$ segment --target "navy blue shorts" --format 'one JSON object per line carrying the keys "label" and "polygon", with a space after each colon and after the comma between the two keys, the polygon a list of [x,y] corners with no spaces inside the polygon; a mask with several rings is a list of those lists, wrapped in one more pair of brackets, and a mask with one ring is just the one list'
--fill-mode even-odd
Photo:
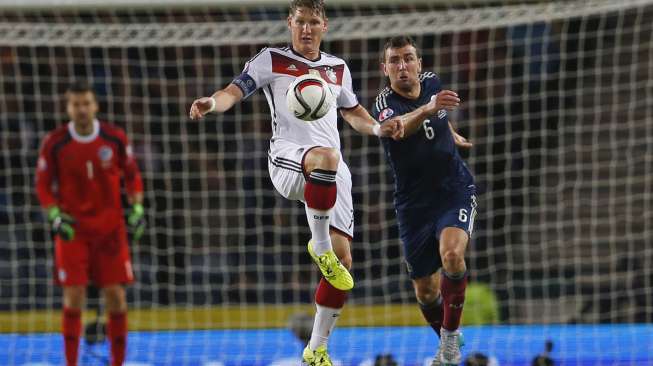
{"label": "navy blue shorts", "polygon": [[406,264],[411,279],[426,277],[436,272],[442,266],[439,250],[439,237],[443,229],[447,227],[456,227],[465,230],[471,238],[476,214],[476,201],[475,190],[471,189],[456,193],[444,195],[440,202],[427,207],[397,210],[397,216],[400,238],[403,245]]}

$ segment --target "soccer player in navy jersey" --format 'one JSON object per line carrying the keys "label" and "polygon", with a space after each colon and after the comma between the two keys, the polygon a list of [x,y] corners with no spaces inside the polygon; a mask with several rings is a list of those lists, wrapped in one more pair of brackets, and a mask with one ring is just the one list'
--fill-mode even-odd
{"label": "soccer player in navy jersey", "polygon": [[398,140],[387,138],[381,139],[387,158],[393,171],[395,183],[394,203],[407,266],[421,310],[426,320],[441,338],[440,347],[432,365],[459,365],[461,361],[460,347],[462,343],[459,327],[465,295],[467,276],[464,254],[472,232],[476,208],[475,187],[473,177],[457,150],[457,146],[470,147],[470,143],[454,132],[448,119],[447,111],[458,107],[460,100],[455,92],[443,89],[437,74],[422,71],[419,49],[410,37],[401,36],[389,39],[383,50],[381,67],[390,84],[377,97],[372,114],[380,123],[400,119],[404,127],[404,136]]}
{"label": "soccer player in navy jersey", "polygon": [[[56,283],[63,287],[62,331],[66,365],[73,366],[78,365],[78,350],[82,327],[81,315],[86,299],[86,286],[90,281],[102,291],[108,315],[107,334],[111,344],[111,365],[116,366],[124,364],[128,331],[127,322],[127,304],[125,286],[132,283],[134,279],[128,245],[127,226],[132,230],[134,240],[138,240],[145,227],[143,201],[143,187],[141,175],[125,132],[117,126],[99,121],[96,117],[99,108],[94,89],[87,84],[78,82],[69,87],[66,93],[66,106],[70,121],[51,132],[44,138],[39,155],[36,177],[36,191],[41,205],[47,213],[47,217],[55,237],[55,257]],[[124,209],[121,199],[123,183],[130,206],[126,223],[124,219]]]}

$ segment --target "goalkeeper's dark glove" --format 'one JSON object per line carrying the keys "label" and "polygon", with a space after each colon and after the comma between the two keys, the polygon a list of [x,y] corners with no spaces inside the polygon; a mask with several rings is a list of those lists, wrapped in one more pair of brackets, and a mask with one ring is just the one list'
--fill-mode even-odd
{"label": "goalkeeper's dark glove", "polygon": [[138,203],[132,206],[128,213],[127,218],[127,223],[130,229],[134,241],[139,241],[143,234],[145,229],[146,222],[144,216],[144,208],[142,204]]}
{"label": "goalkeeper's dark glove", "polygon": [[51,229],[54,235],[57,235],[65,241],[69,241],[74,239],[75,235],[75,231],[73,227],[75,221],[73,217],[63,212],[57,207],[53,206],[54,207],[49,208],[47,214],[48,220],[51,226]]}

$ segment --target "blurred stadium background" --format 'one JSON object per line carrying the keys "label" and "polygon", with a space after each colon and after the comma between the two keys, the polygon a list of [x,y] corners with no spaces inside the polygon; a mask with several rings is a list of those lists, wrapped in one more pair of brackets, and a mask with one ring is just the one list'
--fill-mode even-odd
{"label": "blurred stadium background", "polygon": [[[98,91],[102,117],[127,129],[144,175],[149,229],[143,241],[131,245],[137,283],[129,289],[130,319],[129,363],[133,365],[265,365],[300,354],[302,345],[286,327],[291,314],[311,313],[312,294],[319,277],[304,249],[309,236],[302,207],[276,195],[268,177],[266,151],[271,128],[265,98],[258,93],[228,113],[192,123],[186,116],[191,101],[228,83],[261,47],[287,43],[287,0],[95,1],[21,0],[0,2],[0,365],[61,365],[59,326],[60,290],[52,285],[52,242],[32,188],[39,139],[66,119],[62,93],[72,80],[88,79]],[[479,351],[496,358],[500,365],[528,365],[550,338],[556,365],[653,365],[653,50],[653,0],[518,1],[508,0],[392,1],[327,1],[330,29],[322,48],[349,61],[358,98],[368,109],[384,82],[378,68],[379,52],[387,36],[410,33],[423,48],[424,70],[434,71],[463,98],[463,106],[454,116],[460,131],[476,144],[466,155],[481,190],[478,223],[469,256],[474,291],[465,310],[466,354]],[[341,130],[343,153],[353,174],[356,229],[353,251],[356,286],[331,343],[332,355],[344,365],[372,365],[376,354],[392,354],[402,366],[421,365],[435,352],[436,342],[421,320],[402,261],[391,198],[392,180],[377,140],[359,135],[345,124]],[[82,365],[107,364],[106,344],[83,344]],[[92,311],[85,316],[88,323],[96,318]]]}

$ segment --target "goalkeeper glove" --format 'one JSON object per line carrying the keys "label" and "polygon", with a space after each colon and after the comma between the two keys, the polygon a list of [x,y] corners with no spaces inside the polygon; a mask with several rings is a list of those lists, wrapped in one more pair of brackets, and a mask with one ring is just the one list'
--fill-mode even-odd
{"label": "goalkeeper glove", "polygon": [[132,206],[128,214],[127,218],[127,222],[130,229],[132,233],[132,237],[134,241],[138,241],[142,236],[144,232],[146,223],[144,217],[144,209],[142,204],[138,203]]}
{"label": "goalkeeper glove", "polygon": [[47,214],[48,220],[51,226],[51,229],[54,235],[58,235],[65,241],[69,241],[73,239],[75,235],[75,231],[72,225],[76,222],[73,217],[63,212],[57,207],[53,206],[54,207],[49,208]]}

